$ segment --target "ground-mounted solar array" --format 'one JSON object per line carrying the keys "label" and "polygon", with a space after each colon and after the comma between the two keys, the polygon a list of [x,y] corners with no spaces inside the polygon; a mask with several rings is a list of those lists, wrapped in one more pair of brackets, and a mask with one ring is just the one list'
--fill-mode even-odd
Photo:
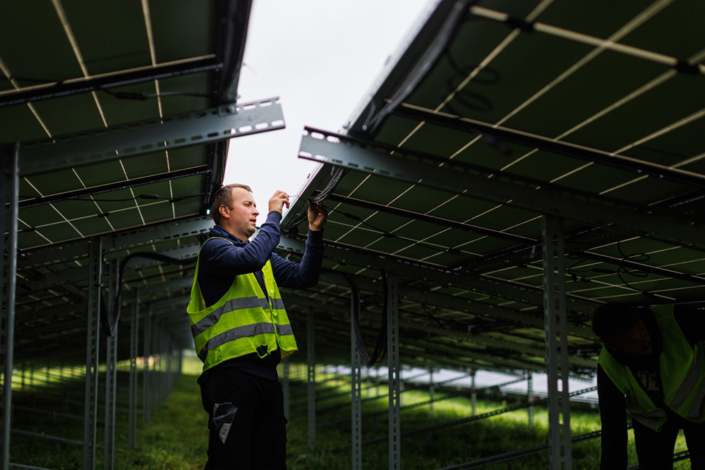
{"label": "ground-mounted solar array", "polygon": [[[329,207],[325,274],[314,294],[286,293],[302,308],[335,315],[320,328],[331,351],[348,337],[342,326],[350,316],[349,298],[360,290],[360,320],[371,350],[381,323],[385,279],[394,276],[398,291],[399,358],[401,363],[428,367],[459,366],[511,370],[555,370],[556,376],[593,374],[600,346],[590,328],[591,314],[597,306],[610,302],[638,305],[685,303],[699,306],[705,298],[705,238],[704,223],[705,149],[700,138],[705,115],[705,47],[697,32],[703,26],[701,6],[686,2],[658,2],[616,6],[610,3],[514,2],[443,2],[411,41],[370,99],[362,103],[342,134],[307,127],[298,156],[324,164],[303,192]],[[283,220],[284,231],[292,231],[280,248],[297,252],[305,226],[302,203]],[[549,326],[555,292],[566,301],[555,310],[565,322]]]}

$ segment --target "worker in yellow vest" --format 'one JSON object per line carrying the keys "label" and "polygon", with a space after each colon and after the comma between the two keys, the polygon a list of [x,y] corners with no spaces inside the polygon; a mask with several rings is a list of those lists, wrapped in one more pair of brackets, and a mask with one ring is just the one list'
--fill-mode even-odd
{"label": "worker in yellow vest", "polygon": [[283,208],[289,206],[289,195],[278,190],[269,201],[269,212],[256,237],[250,239],[255,232],[258,210],[250,186],[233,184],[223,187],[214,194],[211,210],[215,225],[199,252],[188,311],[196,352],[205,365],[199,380],[204,408],[209,415],[209,438],[207,470],[226,469],[286,469],[286,432],[282,390],[278,381],[276,368],[281,359],[297,351],[297,345],[279,287],[300,288],[312,287],[317,283],[323,256],[322,230],[328,216],[323,205],[308,202],[308,217],[309,229],[305,252],[300,263],[287,260],[274,253],[280,239],[280,224]]}
{"label": "worker in yellow vest", "polygon": [[684,431],[693,469],[705,469],[705,410],[702,405],[705,395],[705,365],[703,348],[705,339],[705,312],[686,306],[662,305],[648,309],[615,304],[608,304],[596,309],[593,322],[593,330],[605,343],[598,360],[598,391],[602,429],[601,469],[625,469],[627,465],[627,411],[631,415],[636,450],[640,469],[672,469],[675,442],[680,429]]}

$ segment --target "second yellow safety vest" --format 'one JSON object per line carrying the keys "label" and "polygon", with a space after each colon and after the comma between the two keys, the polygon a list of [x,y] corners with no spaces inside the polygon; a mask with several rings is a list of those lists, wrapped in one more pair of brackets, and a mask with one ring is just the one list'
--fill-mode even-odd
{"label": "second yellow safety vest", "polygon": [[[652,308],[663,339],[663,350],[659,357],[659,364],[664,404],[682,417],[695,422],[705,422],[705,414],[702,409],[705,396],[705,369],[703,359],[703,348],[697,344],[694,348],[689,344],[674,317],[672,304]],[[611,380],[625,396],[628,410],[634,419],[651,429],[657,431],[663,426],[667,417],[665,410],[656,406],[640,385],[629,368],[617,361],[607,349],[603,347],[598,362]]]}

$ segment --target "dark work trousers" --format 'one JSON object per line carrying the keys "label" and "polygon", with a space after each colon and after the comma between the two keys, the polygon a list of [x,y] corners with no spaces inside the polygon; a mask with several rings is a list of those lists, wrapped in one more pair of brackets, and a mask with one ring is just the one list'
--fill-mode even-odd
{"label": "dark work trousers", "polygon": [[669,413],[668,419],[660,431],[656,432],[640,424],[636,420],[632,421],[634,430],[636,451],[638,457],[640,470],[668,470],[673,468],[673,458],[675,442],[677,438],[679,430],[683,428],[690,457],[692,470],[705,470],[705,423],[695,423],[688,421],[673,413]]}
{"label": "dark work trousers", "polygon": [[283,409],[283,393],[278,380],[270,380],[230,368],[211,371],[203,381],[199,379],[201,389],[203,406],[209,415],[209,440],[207,470],[235,469],[242,470],[257,470],[264,469],[277,470],[286,468],[286,421]]}

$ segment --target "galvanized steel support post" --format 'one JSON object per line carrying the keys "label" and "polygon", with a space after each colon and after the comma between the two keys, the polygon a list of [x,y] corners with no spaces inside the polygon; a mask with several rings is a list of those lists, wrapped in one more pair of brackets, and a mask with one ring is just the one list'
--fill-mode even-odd
{"label": "galvanized steel support post", "polygon": [[470,378],[471,376],[471,382],[470,386],[471,390],[471,402],[472,412],[471,417],[476,415],[477,402],[476,381],[476,370],[471,369]]}
{"label": "galvanized steel support post", "polygon": [[429,411],[432,415],[434,412],[434,394],[435,390],[433,374],[434,373],[433,368],[429,368],[429,384],[430,406]]}
{"label": "galvanized steel support post", "polygon": [[[104,458],[104,469],[106,470],[114,468],[114,449],[116,402],[117,380],[117,355],[118,333],[118,326],[116,323],[113,336],[108,336],[107,342],[106,355],[105,408]],[[118,261],[114,260],[109,263],[109,289],[108,312],[110,315],[117,294],[118,284]]]}
{"label": "galvanized steel support post", "polygon": [[533,404],[534,399],[533,386],[533,373],[529,370],[527,377],[527,401],[531,404],[528,408],[528,425],[530,429],[534,427],[534,412],[535,412]]}
{"label": "galvanized steel support post", "polygon": [[315,383],[316,382],[315,373],[315,355],[314,346],[315,342],[314,333],[315,335],[314,314],[308,311],[307,318],[307,377],[308,399],[308,440],[309,448],[315,448],[316,416]]}
{"label": "galvanized steel support post", "polygon": [[376,398],[380,398],[380,369],[378,366],[376,369],[375,378]]}
{"label": "galvanized steel support post", "polygon": [[158,405],[158,399],[160,391],[161,367],[162,360],[161,339],[161,332],[158,319],[156,317],[152,319],[153,338],[152,336],[153,346],[153,356],[154,360],[153,364],[151,378],[152,376],[150,411],[154,412]]}
{"label": "galvanized steel support post", "polygon": [[0,256],[0,276],[3,280],[0,284],[0,337],[0,354],[3,366],[3,397],[1,413],[2,417],[2,432],[0,468],[9,468],[11,420],[12,396],[12,382],[14,355],[14,335],[18,228],[19,180],[19,143],[15,143],[14,147],[0,146],[0,165],[3,174],[0,180],[0,234],[9,233],[3,245],[3,252],[8,254],[7,258]]}
{"label": "galvanized steel support post", "polygon": [[401,441],[400,418],[400,404],[401,400],[400,389],[401,378],[400,373],[399,334],[398,307],[398,276],[387,274],[387,301],[388,309],[387,313],[388,343],[387,347],[388,359],[389,415],[389,470],[401,470]]}
{"label": "galvanized steel support post", "polygon": [[100,317],[99,319],[102,273],[102,238],[97,236],[90,239],[90,273],[88,287],[87,332],[85,390],[83,469],[95,469],[96,451],[96,436],[98,397],[100,336]]}
{"label": "galvanized steel support post", "polygon": [[139,288],[135,288],[134,297],[131,314],[130,329],[130,357],[129,390],[128,445],[130,449],[134,449],[136,441],[137,402],[137,389],[138,385],[137,366],[139,331]]}
{"label": "galvanized steel support post", "polygon": [[142,395],[143,407],[143,423],[148,423],[150,412],[150,393],[151,379],[150,366],[152,350],[151,349],[151,329],[152,309],[150,304],[147,314],[144,318],[143,349],[143,369],[142,373],[143,377],[143,391]]}
{"label": "galvanized steel support post", "polygon": [[180,377],[183,373],[183,349],[179,348],[178,351],[178,377]]}
{"label": "galvanized steel support post", "polygon": [[164,378],[165,385],[160,401],[161,404],[171,391],[173,382],[173,364],[172,339],[170,334],[169,336],[165,338],[165,342],[166,348],[165,352],[166,356],[166,364]]}
{"label": "galvanized steel support post", "polygon": [[564,268],[563,227],[562,219],[543,215],[542,226],[544,261],[544,313],[546,337],[546,357],[548,380],[549,428],[550,467],[556,470],[570,470],[572,466],[570,420],[569,379],[566,305]]}
{"label": "galvanized steel support post", "polygon": [[351,290],[351,322],[350,337],[351,367],[350,372],[351,394],[351,421],[352,443],[352,464],[351,466],[353,470],[362,470],[361,430],[362,426],[361,417],[361,360],[356,341],[355,324],[355,319],[358,313],[355,311],[357,303],[356,293]]}

